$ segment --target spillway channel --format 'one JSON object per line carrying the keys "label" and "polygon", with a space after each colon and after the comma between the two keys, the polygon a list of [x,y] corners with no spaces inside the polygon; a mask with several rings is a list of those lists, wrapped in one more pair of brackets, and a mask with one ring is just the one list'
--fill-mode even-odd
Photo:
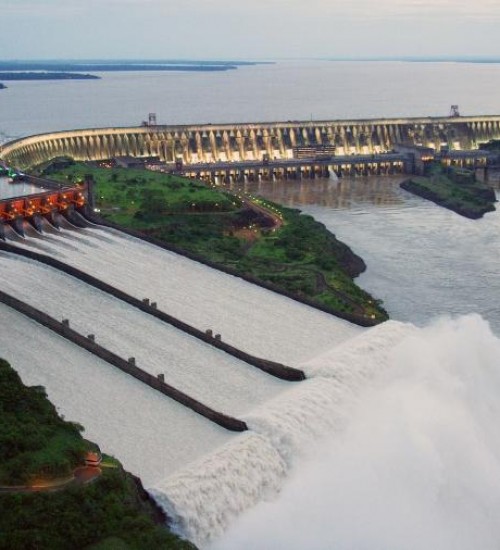
{"label": "spillway channel", "polygon": [[45,387],[49,398],[68,421],[75,421],[85,426],[84,436],[98,443],[103,451],[119,458],[127,469],[141,478],[147,487],[155,484],[209,452],[238,437],[172,400],[167,398],[50,331],[0,303],[0,317],[2,324],[0,335],[1,356],[9,361],[26,385],[41,385]]}
{"label": "spillway channel", "polygon": [[100,279],[140,299],[147,297],[158,303],[158,308],[201,330],[211,329],[222,335],[222,339],[236,347],[254,355],[294,366],[360,333],[363,329],[325,313],[194,261],[112,229],[93,227],[73,231],[66,229],[44,236],[30,232],[26,239],[16,241],[14,245],[52,256]]}
{"label": "spillway channel", "polygon": [[280,392],[289,384],[202,342],[119,300],[51,267],[0,251],[0,289],[59,320],[69,319],[71,327],[82,335],[95,334],[96,342],[125,359],[135,357],[138,366],[153,375],[164,374],[167,383],[217,411],[233,416],[241,416]]}

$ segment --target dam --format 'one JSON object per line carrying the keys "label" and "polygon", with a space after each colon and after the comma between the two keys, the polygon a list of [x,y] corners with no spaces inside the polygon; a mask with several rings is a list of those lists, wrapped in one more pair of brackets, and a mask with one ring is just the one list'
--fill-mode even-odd
{"label": "dam", "polygon": [[453,150],[477,149],[480,143],[500,138],[500,115],[465,117],[467,116],[317,121],[295,121],[264,123],[187,125],[164,126],[158,125],[122,128],[98,128],[56,132],[26,137],[4,144],[0,149],[0,158],[9,165],[24,169],[47,162],[54,158],[67,156],[80,161],[104,160],[118,157],[157,158],[166,163],[180,161],[185,165],[221,162],[233,162],[293,159],[304,154],[313,155],[376,155],[390,152],[399,144],[429,148],[439,151],[443,147]]}
{"label": "dam", "polygon": [[[217,536],[243,511],[280,491],[296,456],[322,434],[341,426],[359,389],[379,373],[385,371],[391,351],[404,339],[413,337],[418,330],[408,324],[389,322],[367,331],[280,297],[119,232],[101,227],[76,228],[63,223],[59,229],[49,230],[45,222],[41,232],[23,222],[24,234],[13,241],[21,249],[51,256],[102,279],[142,300],[146,296],[164,309],[204,331],[209,328],[221,333],[223,339],[253,354],[289,364],[306,372],[307,380],[289,386],[194,341],[117,302],[46,267],[1,252],[4,278],[2,289],[50,312],[55,318],[67,317],[82,333],[95,332],[97,340],[118,353],[137,356],[137,363],[152,373],[164,372],[165,378],[202,401],[243,419],[250,429],[246,433],[234,435],[149,389],[0,304],[0,312],[7,325],[0,338],[6,356],[28,383],[46,385],[50,396],[65,415],[86,425],[88,436],[122,459],[126,467],[142,476],[149,490],[176,521],[180,531],[201,545]],[[94,315],[104,319],[95,323]]]}

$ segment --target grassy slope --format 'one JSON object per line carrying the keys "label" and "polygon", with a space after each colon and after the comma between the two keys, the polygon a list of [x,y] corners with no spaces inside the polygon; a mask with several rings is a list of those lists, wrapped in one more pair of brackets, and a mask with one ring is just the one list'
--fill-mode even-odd
{"label": "grassy slope", "polygon": [[364,263],[313,218],[292,210],[257,199],[258,203],[281,215],[285,221],[284,226],[276,231],[268,230],[269,218],[242,206],[241,198],[199,182],[143,170],[101,169],[77,164],[49,175],[63,181],[79,181],[87,174],[92,174],[96,183],[96,204],[103,216],[115,223],[138,230],[212,261],[278,286],[286,290],[311,299],[335,312],[345,312],[382,321],[388,316],[378,302],[354,284],[352,278],[364,269]]}
{"label": "grassy slope", "polygon": [[[72,485],[56,492],[18,493],[0,493],[0,550],[62,550],[92,547],[98,549],[191,549],[195,546],[181,540],[156,524],[153,518],[157,516],[151,504],[142,498],[134,479],[122,469],[118,462],[110,460],[112,467],[103,469],[103,474],[90,485]],[[89,446],[80,435],[81,428],[60,418],[41,387],[25,387],[17,374],[6,361],[0,360],[0,448],[3,482],[12,485],[17,482],[29,482],[34,470],[46,477],[66,473],[69,466],[81,464],[83,450]]]}
{"label": "grassy slope", "polygon": [[81,426],[63,421],[57,414],[52,404],[47,399],[43,387],[26,387],[22,385],[17,374],[4,361],[0,361],[0,485],[19,485],[27,483],[39,476],[48,478],[69,476],[75,467],[83,463],[83,459],[87,446],[80,433]]}

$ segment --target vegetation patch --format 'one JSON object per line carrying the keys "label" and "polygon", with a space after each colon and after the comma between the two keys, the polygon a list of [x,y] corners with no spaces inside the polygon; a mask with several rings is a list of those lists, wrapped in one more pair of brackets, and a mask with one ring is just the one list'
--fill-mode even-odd
{"label": "vegetation patch", "polygon": [[74,468],[83,463],[85,453],[88,447],[81,435],[82,427],[77,424],[65,421],[58,416],[54,407],[47,398],[43,387],[25,387],[14,370],[10,368],[7,362],[0,359],[0,485],[20,485],[29,484],[41,477],[48,479],[71,475]]}
{"label": "vegetation patch", "polygon": [[488,212],[494,211],[496,199],[493,189],[476,179],[472,171],[450,167],[446,169],[439,164],[431,165],[428,177],[414,177],[400,184],[402,188],[470,219],[478,219]]}
{"label": "vegetation patch", "polygon": [[379,302],[357,286],[352,280],[366,268],[364,262],[312,217],[256,197],[234,194],[216,186],[175,176],[144,170],[90,167],[84,164],[75,163],[64,168],[48,172],[51,178],[67,182],[83,181],[86,174],[91,175],[95,183],[95,206],[105,219],[128,228],[138,230],[165,243],[194,254],[203,259],[274,286],[299,298],[306,298],[334,314],[352,315],[354,319],[376,323],[387,319],[387,314]]}
{"label": "vegetation patch", "polygon": [[[194,549],[193,544],[181,540],[159,524],[165,520],[147,497],[139,481],[123,470],[119,462],[106,456],[102,464],[102,474],[90,483],[72,483],[50,491],[0,490],[0,550],[16,550],[37,549],[41,550],[92,549]],[[71,473],[74,467],[82,465],[85,451],[96,446],[82,439],[81,426],[62,420],[48,399],[42,387],[25,387],[18,375],[6,361],[0,359],[0,423],[1,485],[29,484],[41,477],[47,482],[54,478]]]}

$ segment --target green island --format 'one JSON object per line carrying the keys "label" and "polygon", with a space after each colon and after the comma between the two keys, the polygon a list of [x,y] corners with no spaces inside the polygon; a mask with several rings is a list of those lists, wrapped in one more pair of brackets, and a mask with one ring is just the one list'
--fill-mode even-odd
{"label": "green island", "polygon": [[445,168],[438,164],[431,164],[428,176],[419,176],[413,177],[401,183],[401,188],[455,212],[470,219],[478,219],[488,212],[495,211],[496,193],[487,185],[477,180],[473,171],[454,167]]}
{"label": "green island", "polygon": [[237,274],[268,285],[280,291],[310,302],[324,310],[361,324],[373,325],[386,320],[388,316],[381,303],[356,285],[352,280],[367,268],[362,260],[312,217],[256,197],[230,192],[222,187],[173,175],[141,169],[119,168],[105,168],[70,162],[64,167],[57,162],[43,171],[49,178],[66,182],[82,182],[88,174],[94,181],[95,206],[99,211],[102,218],[122,227],[139,231],[143,234]]}
{"label": "green island", "polygon": [[139,480],[125,471],[117,460],[105,455],[98,466],[85,466],[85,459],[89,452],[96,457],[98,448],[81,436],[82,427],[62,419],[51,402],[47,398],[44,388],[39,386],[27,387],[6,360],[0,359],[0,550],[23,550],[27,549],[52,550],[80,549],[93,550],[136,550],[150,548],[187,550],[196,548],[190,543],[180,539],[165,527],[166,518],[148,497]]}

